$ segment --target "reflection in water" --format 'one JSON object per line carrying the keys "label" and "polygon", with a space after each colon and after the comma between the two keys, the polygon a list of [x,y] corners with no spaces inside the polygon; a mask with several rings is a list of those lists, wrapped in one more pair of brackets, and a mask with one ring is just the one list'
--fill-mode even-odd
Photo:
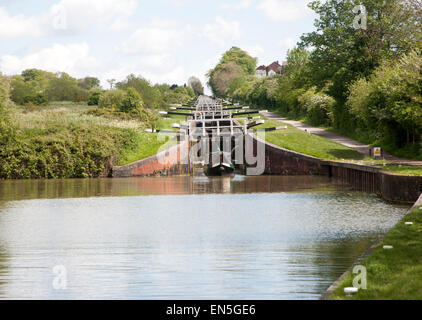
{"label": "reflection in water", "polygon": [[[347,187],[324,177],[237,177],[232,178],[184,177],[160,178],[39,181],[12,181],[0,182],[0,298],[91,299],[95,298],[148,299],[315,299],[360,255],[403,216],[405,209],[389,205],[372,196],[353,192]],[[52,283],[54,277],[53,268],[58,264],[67,268],[68,290],[54,290]]]}
{"label": "reflection in water", "polygon": [[38,180],[22,180],[0,181],[0,201],[9,201],[35,199],[74,198],[120,196],[163,195],[198,194],[217,193],[263,193],[284,192],[317,190],[347,190],[351,187],[331,178],[312,176],[269,176],[247,177],[243,176],[227,177],[208,177],[204,175],[195,177],[184,176],[163,178],[154,177],[148,178],[97,179]]}

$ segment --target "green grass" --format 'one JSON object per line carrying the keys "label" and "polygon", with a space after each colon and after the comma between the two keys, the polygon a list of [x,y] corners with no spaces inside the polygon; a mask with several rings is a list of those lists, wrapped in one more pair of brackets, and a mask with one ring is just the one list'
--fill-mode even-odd
{"label": "green grass", "polygon": [[323,159],[330,160],[342,160],[346,159],[353,160],[362,160],[365,156],[352,149],[332,141],[328,139],[311,134],[309,134],[290,125],[288,125],[278,121],[266,120],[264,124],[254,128],[255,129],[260,129],[285,126],[289,129],[266,132],[265,136],[267,141],[280,147],[298,152]]}
{"label": "green grass", "polygon": [[[145,158],[154,154],[170,139],[166,136],[144,132],[145,124],[139,120],[104,117],[100,115],[88,114],[87,110],[93,109],[85,104],[64,103],[55,103],[48,106],[29,108],[15,106],[8,110],[11,119],[10,124],[12,137],[0,143],[0,156],[4,161],[0,161],[0,179],[58,178],[79,178],[105,176],[110,174],[111,166],[125,164]],[[176,143],[172,140],[169,144]]]}
{"label": "green grass", "polygon": [[140,160],[144,159],[153,155],[160,151],[160,147],[165,149],[177,143],[177,140],[171,140],[172,137],[167,136],[159,135],[155,133],[139,133],[129,146],[121,150],[121,156],[118,165],[126,165],[134,162]]}
{"label": "green grass", "polygon": [[389,164],[383,167],[383,171],[399,174],[406,175],[422,175],[422,166],[414,166],[402,165],[402,166],[395,164]]}
{"label": "green grass", "polygon": [[[358,293],[351,297],[344,296],[344,288],[352,286],[353,278],[353,274],[348,274],[341,284],[331,295],[330,299],[335,300],[403,300],[422,299],[422,211],[418,208],[408,215],[391,230],[379,246],[363,261],[362,265],[367,268],[367,290],[360,289]],[[391,250],[382,249],[384,245],[391,245],[395,248]],[[414,222],[412,226],[405,225],[405,221]]]}
{"label": "green grass", "polygon": [[165,117],[169,119],[167,119],[161,118],[158,123],[157,128],[157,129],[162,130],[172,130],[177,131],[180,130],[176,128],[172,128],[173,123],[177,123],[179,124],[185,121],[187,117],[185,116],[172,115],[168,115]]}

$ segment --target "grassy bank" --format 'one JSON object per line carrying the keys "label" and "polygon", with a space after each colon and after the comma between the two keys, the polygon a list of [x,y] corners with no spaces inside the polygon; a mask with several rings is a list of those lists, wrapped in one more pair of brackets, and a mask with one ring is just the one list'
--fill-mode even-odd
{"label": "grassy bank", "polygon": [[84,104],[68,103],[57,103],[44,107],[39,107],[32,109],[16,106],[10,108],[9,113],[13,129],[13,133],[9,140],[0,150],[0,156],[2,160],[0,164],[0,179],[54,178],[80,178],[104,176],[108,176],[113,165],[119,165],[144,158],[156,153],[160,146],[167,142],[166,138],[159,141],[156,134],[144,133],[145,127],[142,122],[135,120],[112,119],[89,114],[90,107]]}
{"label": "grassy bank", "polygon": [[266,132],[265,137],[267,141],[280,147],[312,156],[328,160],[343,160],[347,159],[360,160],[364,158],[363,155],[352,149],[332,141],[328,139],[311,134],[309,134],[290,125],[285,124],[278,121],[269,120],[265,120],[265,124],[255,127],[256,129],[260,129],[284,126],[288,129]]}
{"label": "grassy bank", "polygon": [[292,126],[279,121],[269,120],[262,116],[260,117],[265,119],[265,124],[253,128],[260,129],[283,126],[287,126],[288,130],[279,130],[266,133],[266,140],[271,143],[284,148],[316,157],[327,160],[342,161],[363,165],[376,166],[381,167],[382,171],[404,175],[422,175],[422,166],[399,165],[383,160],[375,160],[370,158],[366,158],[361,154],[354,150],[328,139],[307,133]]}
{"label": "grassy bank", "polygon": [[[333,300],[367,300],[382,299],[391,300],[399,299],[404,300],[417,299],[422,300],[422,210],[416,208],[392,229],[381,243],[361,264],[367,268],[367,290],[361,290],[351,298],[344,295],[344,288],[353,286],[353,274],[348,274],[337,289],[333,293],[330,298]],[[391,250],[382,249],[384,245],[391,245],[395,248]],[[405,222],[413,222],[413,225],[405,225]]]}

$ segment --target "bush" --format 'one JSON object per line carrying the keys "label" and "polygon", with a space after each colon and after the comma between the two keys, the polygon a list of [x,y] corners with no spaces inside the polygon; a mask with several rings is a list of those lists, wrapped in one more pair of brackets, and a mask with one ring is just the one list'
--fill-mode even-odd
{"label": "bush", "polygon": [[143,108],[143,102],[141,97],[139,93],[133,88],[128,88],[125,94],[125,96],[120,107],[120,111],[127,113],[132,112],[130,111],[137,110]]}
{"label": "bush", "polygon": [[375,130],[383,136],[385,141],[393,147],[405,147],[406,143],[415,145],[419,142],[422,129],[422,83],[421,79],[422,61],[422,55],[416,51],[413,51],[405,55],[396,63],[384,62],[368,80],[363,78],[355,82],[350,88],[350,94],[347,103],[350,110],[359,120],[362,126],[368,130]]}
{"label": "bush", "polygon": [[101,91],[93,91],[95,92],[91,92],[91,93],[88,100],[88,105],[90,106],[99,105],[99,100],[101,95]]}
{"label": "bush", "polygon": [[24,99],[24,104],[32,104],[38,106],[44,105],[48,104],[48,98],[45,94],[41,93],[39,93],[32,96],[25,96]]}
{"label": "bush", "polygon": [[108,109],[114,112],[120,110],[121,107],[125,98],[125,92],[122,90],[110,90],[101,94],[98,104],[99,107],[102,108]]}
{"label": "bush", "polygon": [[316,88],[312,87],[298,98],[298,102],[302,105],[306,113],[306,117],[309,122],[313,125],[319,126],[320,125],[330,125],[332,121],[332,112],[335,101],[333,98],[321,92],[316,93]]}

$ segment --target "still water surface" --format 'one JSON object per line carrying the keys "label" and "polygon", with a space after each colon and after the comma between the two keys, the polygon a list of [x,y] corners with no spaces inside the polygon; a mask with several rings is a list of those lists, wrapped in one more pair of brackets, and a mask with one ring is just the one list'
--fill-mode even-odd
{"label": "still water surface", "polygon": [[[363,253],[379,237],[385,234],[406,213],[406,208],[390,205],[371,195],[354,192],[347,187],[325,177],[237,177],[231,178],[186,177],[40,181],[0,181],[0,299],[305,299],[315,299]],[[68,285],[65,290],[57,290],[57,276],[53,271],[54,266],[64,266]]]}

